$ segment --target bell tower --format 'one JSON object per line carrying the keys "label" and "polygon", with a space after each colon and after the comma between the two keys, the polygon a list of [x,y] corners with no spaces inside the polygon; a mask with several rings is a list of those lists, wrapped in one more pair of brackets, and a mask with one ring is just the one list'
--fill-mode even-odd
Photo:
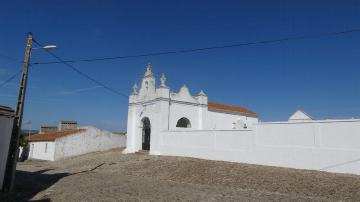
{"label": "bell tower", "polygon": [[149,62],[146,67],[146,71],[142,80],[141,86],[140,88],[139,95],[141,99],[150,99],[154,97],[156,93],[155,94],[156,90],[155,77],[152,71],[152,66]]}

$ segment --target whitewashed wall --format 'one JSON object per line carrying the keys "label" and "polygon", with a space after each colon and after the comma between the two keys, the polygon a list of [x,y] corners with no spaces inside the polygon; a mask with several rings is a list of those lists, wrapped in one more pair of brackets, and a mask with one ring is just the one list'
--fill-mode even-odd
{"label": "whitewashed wall", "polygon": [[151,137],[150,142],[151,148],[155,148],[159,142],[159,136],[160,131],[167,130],[168,128],[168,116],[169,106],[167,101],[163,101],[155,102],[151,101],[146,103],[142,106],[143,105],[130,105],[128,111],[127,139],[126,148],[125,153],[133,153],[142,149],[142,119],[146,117],[149,118],[151,127]]}
{"label": "whitewashed wall", "polygon": [[349,120],[316,121],[297,123],[282,122],[268,123],[261,123],[255,126],[254,130],[216,130],[168,131],[163,131],[160,135],[160,145],[154,153],[165,155],[169,155],[193,157],[215,160],[219,160],[285,167],[320,170],[334,172],[360,174],[360,120],[349,119]]}
{"label": "whitewashed wall", "polygon": [[113,134],[113,133],[103,130],[98,129],[94,127],[83,127],[87,129],[86,131],[67,136],[62,137],[56,139],[55,144],[55,149],[54,160],[57,160],[69,157],[97,151],[103,151],[119,147],[125,147],[126,143],[126,135]]}
{"label": "whitewashed wall", "polygon": [[[151,131],[150,140],[150,154],[157,154],[158,148],[157,148],[160,141],[159,136],[160,132],[166,130],[187,130],[226,129],[232,129],[234,121],[242,120],[249,128],[252,123],[257,123],[258,119],[256,118],[233,114],[213,112],[208,112],[208,98],[202,90],[195,96],[191,95],[189,90],[185,85],[181,87],[178,93],[171,91],[165,84],[166,79],[163,75],[160,79],[161,85],[156,89],[156,79],[152,71],[151,65],[148,65],[141,83],[140,91],[134,84],[133,91],[129,97],[128,117],[127,126],[127,140],[126,149],[122,152],[127,153],[133,153],[142,149],[142,121],[145,117],[149,118]],[[178,120],[184,117],[189,119],[191,124],[191,129],[180,129],[176,127]]]}
{"label": "whitewashed wall", "polygon": [[46,160],[52,161],[56,158],[54,158],[55,146],[55,142],[51,141],[41,141],[39,142],[30,142],[29,159],[33,159]]}
{"label": "whitewashed wall", "polygon": [[[127,128],[128,132],[127,147],[125,153],[132,153],[141,150],[142,146],[142,121],[145,117],[149,118],[151,127],[151,135],[150,144],[151,146],[150,153],[155,154],[156,148],[159,142],[159,135],[161,131],[168,130],[190,130],[213,129],[213,128],[227,130],[232,129],[233,125],[232,123],[241,120],[247,124],[248,128],[252,128],[258,121],[257,117],[248,117],[237,114],[222,113],[209,111],[206,105],[202,105],[181,101],[171,101],[170,106],[168,100],[159,99],[136,104],[130,104],[128,111],[128,123]],[[176,127],[178,120],[183,117],[189,119],[191,124],[191,128],[178,128]]]}
{"label": "whitewashed wall", "polygon": [[254,117],[248,117],[237,114],[222,113],[213,111],[208,111],[207,114],[207,129],[221,130],[225,130],[232,129],[233,127],[233,122],[235,122],[236,123],[235,128],[238,129],[243,129],[243,126],[241,126],[237,124],[240,119],[243,124],[246,124],[248,128],[252,128],[254,124],[258,123],[258,118]]}
{"label": "whitewashed wall", "polygon": [[176,129],[176,125],[179,119],[185,117],[190,120],[192,129],[201,129],[200,126],[201,126],[200,123],[201,120],[199,114],[199,107],[201,106],[195,105],[191,105],[191,103],[184,104],[173,102],[170,106],[170,116],[169,114],[170,122],[170,130],[172,130]]}
{"label": "whitewashed wall", "polygon": [[0,116],[0,190],[2,190],[3,183],[5,171],[6,169],[6,165],[8,153],[10,140],[12,131],[13,121],[13,117],[7,116]]}

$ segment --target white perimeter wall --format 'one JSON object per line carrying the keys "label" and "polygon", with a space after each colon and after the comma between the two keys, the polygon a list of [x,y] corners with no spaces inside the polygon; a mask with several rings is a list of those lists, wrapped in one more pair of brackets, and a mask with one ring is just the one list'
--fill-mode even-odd
{"label": "white perimeter wall", "polygon": [[51,141],[42,141],[40,142],[30,142],[29,159],[49,160],[52,161],[54,160],[55,144],[55,142]]}
{"label": "white perimeter wall", "polygon": [[0,190],[2,190],[3,183],[4,177],[5,172],[6,168],[7,157],[9,148],[10,139],[12,131],[13,122],[13,118],[11,117],[4,116],[0,116]]}
{"label": "white perimeter wall", "polygon": [[154,153],[165,155],[169,155],[193,157],[215,160],[220,160],[256,164],[318,170],[334,172],[360,174],[360,120],[349,119],[349,120],[315,121],[310,122],[294,123],[284,122],[264,123],[256,124],[254,130],[217,130],[165,131],[160,133],[160,145]]}
{"label": "white perimeter wall", "polygon": [[55,152],[55,160],[64,158],[83,154],[91,152],[108,150],[114,148],[121,147],[125,147],[126,143],[126,135],[113,134],[113,133],[103,130],[98,129],[94,127],[83,127],[87,129],[86,131],[82,132],[72,135],[62,137],[56,139]]}

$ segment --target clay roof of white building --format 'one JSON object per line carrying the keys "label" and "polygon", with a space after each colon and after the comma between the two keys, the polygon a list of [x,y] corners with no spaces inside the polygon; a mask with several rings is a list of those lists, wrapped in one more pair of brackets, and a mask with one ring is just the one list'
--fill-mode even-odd
{"label": "clay roof of white building", "polygon": [[118,132],[117,130],[116,132],[112,132],[113,134],[122,135],[126,135],[127,133],[122,131]]}
{"label": "clay roof of white building", "polygon": [[253,116],[257,116],[257,113],[243,107],[227,105],[210,101],[208,103],[208,109],[210,110],[223,111],[234,112],[246,115]]}
{"label": "clay roof of white building", "polygon": [[55,141],[55,139],[66,136],[75,134],[81,132],[85,131],[87,129],[71,129],[73,130],[56,131],[58,132],[49,133],[37,134],[30,136],[30,140],[28,140],[28,136],[25,137],[27,138],[24,138],[30,142],[41,141]]}

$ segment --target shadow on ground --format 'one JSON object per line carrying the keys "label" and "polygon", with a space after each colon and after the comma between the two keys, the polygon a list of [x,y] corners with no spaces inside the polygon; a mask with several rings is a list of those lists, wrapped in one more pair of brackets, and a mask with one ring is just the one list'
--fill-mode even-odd
{"label": "shadow on ground", "polygon": [[[41,191],[45,190],[50,187],[62,178],[70,175],[70,173],[64,173],[46,174],[45,172],[52,170],[50,169],[47,169],[34,172],[30,172],[17,170],[16,174],[14,191],[11,193],[0,193],[0,201],[28,201]],[[35,201],[50,201],[50,199],[46,198],[39,200],[32,200]]]}

